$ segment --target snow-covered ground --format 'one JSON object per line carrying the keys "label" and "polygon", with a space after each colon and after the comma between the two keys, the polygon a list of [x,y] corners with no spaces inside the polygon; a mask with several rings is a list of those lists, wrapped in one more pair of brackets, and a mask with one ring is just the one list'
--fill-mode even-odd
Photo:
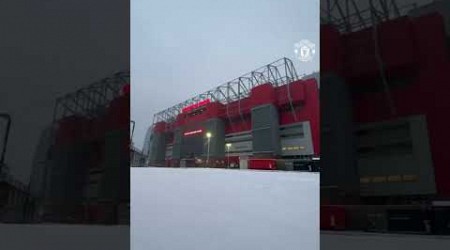
{"label": "snow-covered ground", "polygon": [[57,250],[88,250],[92,249],[99,250],[118,250],[129,249],[130,239],[130,226],[99,226],[44,224],[29,225],[25,224],[0,224],[0,249],[9,250],[21,249],[22,250],[34,249]]}
{"label": "snow-covered ground", "polygon": [[211,169],[133,168],[131,174],[131,250],[157,249],[162,250],[272,250],[276,249],[289,250],[319,250],[319,174],[313,173]]}

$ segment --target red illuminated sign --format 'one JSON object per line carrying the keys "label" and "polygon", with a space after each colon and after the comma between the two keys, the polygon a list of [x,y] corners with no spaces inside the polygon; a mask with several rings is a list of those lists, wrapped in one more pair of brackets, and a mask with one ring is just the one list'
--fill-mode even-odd
{"label": "red illuminated sign", "polygon": [[184,113],[189,112],[193,110],[197,109],[206,105],[210,103],[210,99],[205,99],[205,100],[195,103],[191,105],[189,105],[183,108],[182,111]]}
{"label": "red illuminated sign", "polygon": [[201,133],[204,131],[201,129],[197,130],[195,130],[187,132],[184,133],[184,136],[187,136]]}

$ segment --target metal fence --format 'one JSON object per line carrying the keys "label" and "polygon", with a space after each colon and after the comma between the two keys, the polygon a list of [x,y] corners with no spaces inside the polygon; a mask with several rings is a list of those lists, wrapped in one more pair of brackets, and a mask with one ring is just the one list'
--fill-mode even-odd
{"label": "metal fence", "polygon": [[399,5],[396,0],[321,0],[321,24],[333,24],[340,32],[345,33],[353,32],[370,27],[377,23],[400,17],[417,8],[419,4],[415,2]]}

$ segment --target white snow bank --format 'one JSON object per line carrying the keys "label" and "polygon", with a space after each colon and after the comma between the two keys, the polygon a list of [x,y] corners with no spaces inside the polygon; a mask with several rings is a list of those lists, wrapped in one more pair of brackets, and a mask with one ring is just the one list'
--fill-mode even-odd
{"label": "white snow bank", "polygon": [[212,169],[135,168],[131,170],[131,250],[157,249],[162,250],[262,250],[319,249],[319,174],[312,173]]}

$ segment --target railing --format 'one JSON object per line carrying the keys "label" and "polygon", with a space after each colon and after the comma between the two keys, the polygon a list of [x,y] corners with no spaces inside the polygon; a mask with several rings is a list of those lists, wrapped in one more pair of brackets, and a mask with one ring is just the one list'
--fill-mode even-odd
{"label": "railing", "polygon": [[79,115],[87,117],[96,117],[100,115],[102,111],[113,99],[119,95],[123,86],[130,83],[130,71],[123,71],[93,83],[72,93],[67,94],[57,99],[54,108],[54,122],[66,116],[73,115]]}
{"label": "railing", "polygon": [[367,28],[372,27],[374,24],[397,18],[406,14],[418,7],[418,3],[412,3],[401,5],[397,4],[396,0],[365,0],[367,1],[359,0],[360,1],[352,0],[321,0],[321,23],[325,25],[325,23],[334,25],[341,33],[346,33],[353,32]]}

